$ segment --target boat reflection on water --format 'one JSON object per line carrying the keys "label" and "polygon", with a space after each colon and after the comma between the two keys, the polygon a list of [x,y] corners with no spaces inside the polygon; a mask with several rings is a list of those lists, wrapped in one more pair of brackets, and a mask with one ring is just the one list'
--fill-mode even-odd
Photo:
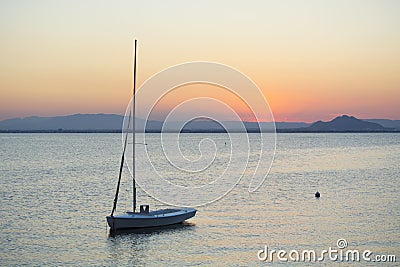
{"label": "boat reflection on water", "polygon": [[[161,257],[163,262],[168,262],[170,266],[177,266],[182,265],[181,260],[175,261],[176,253],[186,253],[185,248],[187,244],[197,227],[192,223],[184,222],[182,223],[159,227],[152,227],[125,229],[110,231],[107,240],[106,245],[108,253],[105,255],[109,262],[108,266],[160,266],[160,258],[155,255],[156,254]],[[172,244],[176,243],[176,239],[180,241],[175,245],[180,246],[178,250],[170,250]],[[161,244],[165,244],[161,248],[154,252],[154,248]]]}
{"label": "boat reflection on water", "polygon": [[114,237],[121,235],[138,234],[158,234],[164,232],[170,232],[186,230],[192,230],[197,226],[193,223],[191,223],[186,221],[181,223],[164,226],[154,227],[139,228],[121,229],[114,230],[112,229],[109,230],[109,237],[113,238]]}

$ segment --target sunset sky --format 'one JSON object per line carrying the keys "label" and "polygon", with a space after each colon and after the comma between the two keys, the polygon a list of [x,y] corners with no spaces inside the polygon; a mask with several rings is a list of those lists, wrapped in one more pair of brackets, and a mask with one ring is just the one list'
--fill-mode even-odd
{"label": "sunset sky", "polygon": [[[138,62],[138,85],[166,67],[189,61],[212,61],[232,66],[253,80],[262,91],[269,103],[276,121],[303,121],[328,120],[338,115],[347,114],[362,118],[377,118],[400,119],[400,1],[381,0],[289,1],[282,0],[272,1],[106,1],[76,0],[60,1],[46,0],[30,1],[0,0],[0,120],[17,117],[65,115],[79,113],[112,113],[123,114],[131,96],[132,48],[132,37],[139,39]],[[208,92],[213,96],[213,89],[209,86],[202,91],[201,85],[189,86],[176,97],[171,96],[159,104],[161,112],[166,112],[176,104],[177,100],[196,96],[198,91],[202,97]],[[228,94],[218,91],[218,97],[239,108],[240,104]]]}

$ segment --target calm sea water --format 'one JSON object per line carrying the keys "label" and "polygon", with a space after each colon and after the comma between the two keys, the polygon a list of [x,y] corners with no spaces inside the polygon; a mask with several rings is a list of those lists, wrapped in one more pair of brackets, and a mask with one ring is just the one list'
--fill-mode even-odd
{"label": "calm sea water", "polygon": [[[257,260],[257,252],[266,246],[270,249],[297,250],[313,249],[317,251],[336,247],[336,242],[340,237],[347,240],[349,249],[370,250],[375,254],[395,254],[400,261],[400,134],[385,133],[381,134],[278,134],[276,155],[271,171],[262,187],[252,194],[248,192],[249,175],[245,173],[240,183],[227,195],[217,202],[198,208],[198,214],[186,224],[166,229],[143,233],[124,233],[110,236],[104,217],[110,213],[117,179],[121,150],[121,136],[117,134],[0,134],[0,223],[0,266],[24,265],[121,266],[264,266],[272,264]],[[199,150],[186,148],[195,148],[201,139],[208,137],[215,140],[218,147],[226,141],[224,134],[186,134],[181,136],[181,145],[187,157],[198,157]],[[119,212],[130,209],[130,185],[122,188]],[[159,208],[164,206],[140,191],[138,201]],[[335,265],[339,263],[325,259],[324,265]],[[155,133],[148,141],[151,150],[152,138],[156,140],[159,136]],[[313,198],[317,189],[322,194],[320,199]],[[129,174],[125,169],[124,180],[128,185]],[[225,164],[217,164],[216,169],[225,168]],[[274,263],[284,266],[289,263],[280,263],[275,259]],[[360,262],[358,266],[367,266],[367,262]],[[258,139],[256,134],[250,140]],[[245,137],[237,135],[238,140]]]}

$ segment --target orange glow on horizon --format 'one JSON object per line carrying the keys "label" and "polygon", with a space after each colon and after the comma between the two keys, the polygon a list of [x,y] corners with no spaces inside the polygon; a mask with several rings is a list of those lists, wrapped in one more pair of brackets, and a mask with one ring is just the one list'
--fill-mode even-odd
{"label": "orange glow on horizon", "polygon": [[[44,0],[34,4],[17,1],[1,1],[0,6],[0,21],[2,37],[0,44],[0,120],[31,116],[50,116],[80,113],[110,113],[123,114],[131,96],[132,54],[132,37],[138,38],[138,87],[148,78],[168,67],[189,61],[208,61],[221,63],[235,68],[252,79],[263,92],[269,104],[276,121],[304,121],[329,120],[338,115],[347,114],[362,118],[400,119],[400,51],[399,10],[400,2],[392,1],[293,2],[289,5],[280,1],[261,1],[253,3],[220,1],[213,3],[205,1],[196,4],[196,8],[177,2],[157,2],[161,8],[154,9],[154,3],[125,1],[119,5],[100,5],[90,0],[77,3],[59,2],[56,7],[52,1]],[[255,120],[248,108],[236,98],[215,88],[188,87],[186,91],[169,96],[159,104],[157,117],[173,108],[179,101],[196,96],[213,97],[229,104],[244,120],[251,121]],[[200,113],[204,107],[192,107]]]}

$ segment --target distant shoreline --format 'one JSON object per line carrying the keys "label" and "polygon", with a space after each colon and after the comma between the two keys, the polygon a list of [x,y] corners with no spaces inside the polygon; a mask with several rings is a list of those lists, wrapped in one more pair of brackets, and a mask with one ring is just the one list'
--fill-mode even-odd
{"label": "distant shoreline", "polygon": [[[163,132],[182,133],[224,133],[228,132],[233,133],[246,133],[271,132],[276,130],[279,133],[322,133],[341,132],[345,133],[384,132],[400,132],[400,120],[375,119],[365,120],[358,119],[353,116],[343,115],[335,118],[330,121],[317,121],[311,124],[302,122],[260,122],[238,121],[217,121],[209,119],[196,120],[192,120],[185,122],[176,121],[165,124],[165,121],[145,120],[137,118],[136,130],[157,133]],[[32,117],[12,119],[0,121],[0,133],[120,133],[125,130],[122,129],[124,120],[123,116],[115,114],[74,114],[74,115],[51,117]]]}

